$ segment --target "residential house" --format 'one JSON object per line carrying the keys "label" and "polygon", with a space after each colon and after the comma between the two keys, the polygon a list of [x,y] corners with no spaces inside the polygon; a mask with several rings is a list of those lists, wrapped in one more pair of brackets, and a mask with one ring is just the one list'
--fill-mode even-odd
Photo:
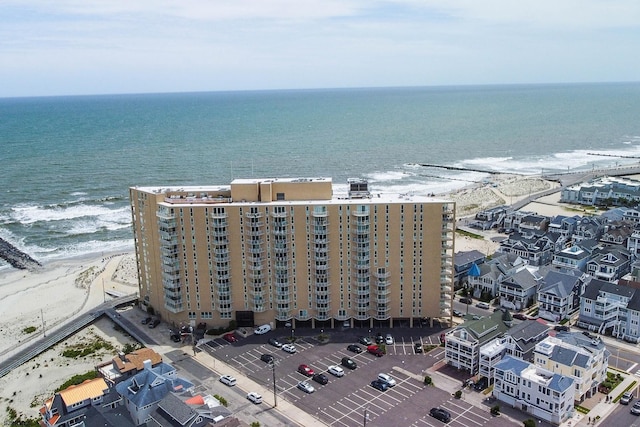
{"label": "residential house", "polygon": [[538,289],[538,282],[540,278],[526,268],[523,267],[511,275],[507,277],[500,283],[499,288],[498,295],[500,299],[500,306],[514,311],[520,311],[532,305],[535,301]]}
{"label": "residential house", "polygon": [[110,389],[103,378],[96,378],[91,380],[87,380],[80,384],[71,386],[57,393],[52,397],[46,400],[40,411],[41,419],[40,424],[44,427],[96,426],[117,427],[131,427],[135,425],[129,420],[128,415],[120,405],[121,399],[114,389]]}
{"label": "residential house", "polygon": [[509,328],[503,336],[495,338],[481,347],[479,359],[479,375],[488,378],[492,382],[495,367],[507,354],[523,360],[532,360],[533,352],[536,344],[544,339],[548,336],[549,328],[543,320],[526,320],[516,324]]}
{"label": "residential house", "polygon": [[547,229],[548,233],[561,235],[567,239],[571,237],[574,232],[577,223],[580,218],[579,216],[568,217],[563,215],[557,215],[551,219]]}
{"label": "residential house", "polygon": [[511,208],[507,206],[499,206],[484,210],[476,213],[475,218],[468,226],[484,230],[500,227],[503,223],[505,216],[510,210]]}
{"label": "residential house", "polygon": [[626,244],[626,248],[634,259],[640,259],[640,230],[634,230],[627,240]]}
{"label": "residential house", "polygon": [[600,206],[615,205],[621,205],[640,202],[640,181],[635,180],[624,177],[612,177],[606,176],[593,179],[585,183],[579,183],[561,190],[560,202],[579,204]]}
{"label": "residential house", "polygon": [[99,374],[111,385],[115,384],[136,374],[144,369],[144,360],[150,360],[152,367],[156,366],[162,362],[162,356],[150,348],[141,348],[127,354],[120,353],[109,362],[97,366],[96,368]]}
{"label": "residential house", "polygon": [[154,367],[151,366],[151,360],[144,361],[144,369],[133,376],[120,382],[115,386],[131,416],[136,426],[150,421],[152,412],[156,409],[158,405],[168,394],[173,393],[177,395],[183,395],[193,388],[193,384],[188,381],[177,376],[177,372],[175,368],[168,364],[163,362]]}
{"label": "residential house", "polygon": [[554,270],[549,270],[544,276],[539,287],[537,296],[538,306],[538,316],[544,319],[554,322],[559,322],[566,318],[570,318],[580,307],[580,296],[584,288],[583,273],[576,269],[565,272]]}
{"label": "residential house", "polygon": [[521,222],[527,217],[531,215],[536,215],[536,213],[528,211],[517,210],[513,210],[506,213],[504,220],[503,225],[506,230],[510,230],[510,232],[519,231]]}
{"label": "residential house", "polygon": [[640,224],[640,211],[636,208],[626,208],[625,207],[623,216],[624,220],[628,221],[634,224]]}
{"label": "residential house", "polygon": [[625,221],[615,221],[613,222],[608,222],[605,226],[600,241],[605,244],[626,246],[627,240],[632,234],[634,230],[633,224]]}
{"label": "residential house", "polygon": [[523,217],[520,222],[518,227],[518,231],[524,234],[528,234],[528,233],[541,235],[546,233],[550,221],[549,217],[532,213]]}
{"label": "residential house", "polygon": [[626,307],[633,296],[638,290],[631,286],[627,286],[598,279],[593,279],[586,285],[584,293],[580,296],[580,311],[577,325],[591,331],[596,331],[601,334],[606,333],[616,336],[622,333],[623,320],[626,316]]}
{"label": "residential house", "polygon": [[454,285],[456,286],[461,285],[465,280],[466,282],[467,275],[472,266],[484,263],[486,259],[486,255],[477,250],[472,250],[470,251],[464,251],[455,253],[454,258]]}
{"label": "residential house", "polygon": [[469,286],[472,290],[474,297],[479,298],[484,293],[489,293],[493,296],[497,296],[500,284],[505,278],[527,265],[527,262],[515,254],[497,254],[490,260],[488,260],[484,263],[476,266],[468,275],[468,282]]}
{"label": "residential house", "polygon": [[558,236],[551,234],[542,236],[531,233],[524,234],[518,232],[510,234],[509,237],[501,242],[497,252],[504,253],[511,253],[517,255],[526,260],[530,265],[537,266],[548,264],[551,260],[555,247]]}
{"label": "residential house", "polygon": [[591,253],[584,249],[579,245],[575,244],[560,251],[553,254],[552,260],[551,264],[555,267],[566,269],[576,269],[584,272],[586,269],[586,265],[591,257]]}
{"label": "residential house", "polygon": [[493,312],[490,316],[468,321],[445,334],[445,362],[450,365],[459,369],[467,371],[470,376],[477,375],[479,368],[479,360],[480,348],[485,344],[497,337],[503,335],[509,327],[511,318],[508,312],[498,311]]}
{"label": "residential house", "polygon": [[629,253],[623,249],[604,248],[600,254],[597,254],[588,261],[586,265],[586,272],[590,275],[598,279],[610,281],[615,281],[621,278],[630,271],[631,262]]}
{"label": "residential house", "polygon": [[219,401],[210,395],[204,396],[200,395],[189,397],[182,399],[174,393],[169,393],[163,399],[159,401],[154,410],[151,412],[149,421],[146,422],[146,427],[207,427],[218,423],[223,420],[229,420],[231,413],[228,409],[221,405]]}
{"label": "residential house", "polygon": [[496,367],[494,378],[494,387],[492,393],[498,400],[540,419],[547,421],[557,426],[571,417],[575,395],[574,380],[570,377],[559,374],[519,359],[507,355]]}
{"label": "residential house", "polygon": [[559,332],[555,337],[549,336],[535,346],[534,355],[534,364],[566,377],[573,378],[575,385],[575,401],[580,402],[595,395],[598,385],[606,379],[606,374],[610,354],[601,339],[592,335],[586,335],[580,332]]}
{"label": "residential house", "polygon": [[571,240],[575,243],[579,243],[585,240],[591,239],[597,241],[598,241],[603,231],[603,227],[601,219],[594,217],[583,217],[577,222],[574,233],[571,237]]}

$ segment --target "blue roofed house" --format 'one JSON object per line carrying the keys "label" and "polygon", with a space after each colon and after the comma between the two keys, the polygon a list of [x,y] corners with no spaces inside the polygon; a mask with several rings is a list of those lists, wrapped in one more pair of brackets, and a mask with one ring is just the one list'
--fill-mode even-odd
{"label": "blue roofed house", "polygon": [[472,250],[470,251],[463,251],[455,253],[454,260],[454,285],[456,286],[460,285],[465,281],[470,269],[475,265],[481,264],[485,262],[486,258],[485,254],[477,250]]}
{"label": "blue roofed house", "polygon": [[177,372],[175,368],[168,364],[163,362],[153,367],[149,359],[144,362],[144,369],[132,377],[120,382],[116,386],[116,390],[120,395],[133,420],[136,425],[141,425],[151,420],[151,414],[157,407],[159,402],[163,400],[170,392],[179,395],[189,394],[187,392],[195,386],[188,381],[177,376]]}
{"label": "blue roofed house", "polygon": [[537,298],[539,310],[538,311],[538,316],[544,319],[554,322],[559,322],[566,318],[570,318],[572,314],[578,311],[580,307],[580,296],[584,288],[584,281],[591,278],[578,270],[569,270],[565,272],[556,270],[549,270],[544,276],[539,287]]}
{"label": "blue roofed house", "polygon": [[494,375],[494,387],[492,393],[498,400],[557,426],[567,420],[572,414],[575,397],[574,379],[510,356],[507,356],[496,365]]}
{"label": "blue roofed house", "polygon": [[527,265],[527,262],[515,254],[496,254],[492,259],[476,266],[469,271],[467,279],[469,286],[472,290],[474,297],[479,298],[484,293],[489,293],[494,297],[498,295],[499,285],[504,279],[517,271],[521,268]]}

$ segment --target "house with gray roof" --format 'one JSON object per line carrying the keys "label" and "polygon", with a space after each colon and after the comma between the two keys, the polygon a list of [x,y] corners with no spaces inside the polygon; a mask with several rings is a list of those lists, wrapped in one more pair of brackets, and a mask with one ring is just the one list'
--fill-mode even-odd
{"label": "house with gray roof", "polygon": [[595,278],[614,282],[629,273],[631,266],[630,254],[625,249],[605,248],[595,255],[586,263],[586,272]]}
{"label": "house with gray roof", "polygon": [[606,374],[610,354],[601,339],[594,335],[588,335],[578,332],[559,332],[555,337],[549,336],[535,346],[534,355],[534,364],[558,374],[572,378],[575,382],[575,401],[580,402],[596,394],[598,385],[606,379]]}
{"label": "house with gray roof", "polygon": [[470,376],[477,375],[479,368],[479,360],[480,348],[485,344],[497,337],[503,335],[507,330],[511,324],[512,319],[508,312],[498,310],[487,317],[483,317],[477,320],[469,320],[446,333],[445,338],[445,361],[446,363],[459,369],[467,371]]}
{"label": "house with gray roof", "polygon": [[206,427],[230,417],[231,413],[228,409],[221,405],[219,401],[211,396],[204,396],[199,395],[184,399],[173,393],[169,393],[160,401],[150,415],[150,419],[146,424],[147,427]]}
{"label": "house with gray roof", "polygon": [[156,409],[158,405],[168,394],[173,393],[177,395],[189,395],[188,391],[194,387],[192,383],[182,378],[178,377],[176,369],[172,366],[166,363],[162,362],[157,365],[152,367],[150,359],[144,362],[144,369],[135,375],[120,382],[115,386],[136,425],[142,424],[151,420],[151,413]]}
{"label": "house with gray roof", "polygon": [[518,271],[507,277],[500,283],[498,293],[500,300],[500,306],[513,311],[520,311],[530,306],[534,303],[537,294],[539,278],[526,268],[521,268]]}
{"label": "house with gray roof", "polygon": [[552,234],[557,234],[565,237],[566,238],[570,238],[574,231],[577,223],[581,216],[575,216],[569,217],[562,215],[558,215],[552,218],[548,226],[547,231]]}
{"label": "house with gray roof", "polygon": [[578,270],[570,270],[562,271],[553,269],[547,271],[544,275],[537,293],[538,309],[538,316],[544,319],[554,322],[559,322],[565,318],[569,318],[580,309],[580,295],[584,288],[584,282],[588,277]]}
{"label": "house with gray roof", "polygon": [[493,379],[493,375],[495,367],[500,361],[504,357],[508,355],[525,360],[532,360],[533,352],[536,344],[544,339],[548,336],[549,326],[542,320],[526,320],[511,326],[503,336],[497,337],[482,346],[480,350],[479,363],[479,375],[488,378],[491,384]]}
{"label": "house with gray roof", "polygon": [[528,261],[529,265],[537,266],[544,265],[550,262],[556,244],[555,239],[559,236],[551,235],[540,235],[529,233],[525,234],[517,232],[509,235],[509,237],[501,242],[497,252],[504,253],[510,253],[515,254]]}
{"label": "house with gray roof", "polygon": [[601,242],[610,245],[617,245],[626,246],[627,239],[631,236],[634,230],[633,224],[626,221],[619,220],[621,221],[608,221],[605,225],[604,230],[600,239]]}
{"label": "house with gray roof", "polygon": [[515,254],[502,254],[496,253],[492,259],[488,260],[484,263],[477,266],[473,271],[469,273],[468,280],[468,284],[472,291],[474,297],[479,298],[484,293],[489,293],[493,296],[497,296],[500,283],[507,277],[511,275],[523,267],[527,265],[527,262]]}
{"label": "house with gray roof", "polygon": [[577,325],[591,331],[596,331],[600,334],[608,334],[621,338],[629,334],[630,330],[626,329],[623,333],[623,320],[626,316],[627,306],[638,289],[634,287],[617,283],[610,282],[598,279],[592,279],[586,286],[584,291],[580,298],[580,311]]}
{"label": "house with gray roof", "polygon": [[602,220],[596,217],[583,217],[577,222],[574,233],[571,238],[573,242],[578,243],[582,241],[591,239],[597,241],[599,240],[604,228],[602,222]]}
{"label": "house with gray roof", "polygon": [[581,271],[585,271],[587,262],[591,259],[591,253],[583,248],[579,244],[574,244],[553,254],[551,264],[555,267],[566,269],[576,269]]}
{"label": "house with gray roof", "polygon": [[562,375],[536,365],[507,355],[496,367],[494,377],[494,387],[492,393],[498,400],[535,417],[549,422],[555,425],[559,425],[571,417],[575,398],[574,380],[570,377]]}

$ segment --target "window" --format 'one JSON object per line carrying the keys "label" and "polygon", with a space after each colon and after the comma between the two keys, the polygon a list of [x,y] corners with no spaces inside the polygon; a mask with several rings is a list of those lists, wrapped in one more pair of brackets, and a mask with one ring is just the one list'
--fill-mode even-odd
{"label": "window", "polygon": [[279,201],[284,201],[285,199],[285,193],[276,193],[276,200]]}

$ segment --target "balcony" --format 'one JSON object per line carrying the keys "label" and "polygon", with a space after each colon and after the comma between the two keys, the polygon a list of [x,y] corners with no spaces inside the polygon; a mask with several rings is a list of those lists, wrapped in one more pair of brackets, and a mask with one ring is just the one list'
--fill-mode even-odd
{"label": "balcony", "polygon": [[216,219],[225,219],[229,216],[228,215],[225,210],[221,212],[212,212],[211,214],[211,218]]}
{"label": "balcony", "polygon": [[[260,237],[264,235],[264,231],[260,229],[256,228],[245,228],[245,235],[252,237]],[[258,241],[260,240],[255,240]]]}
{"label": "balcony", "polygon": [[165,245],[169,245],[174,244],[172,245],[177,245],[178,239],[177,235],[174,233],[170,233],[166,231],[159,231],[159,236],[161,240],[161,244]]}
{"label": "balcony", "polygon": [[228,230],[226,229],[221,228],[217,229],[214,228],[212,232],[212,234],[214,237],[221,238],[227,238],[229,234]]}
{"label": "balcony", "polygon": [[385,305],[390,303],[390,298],[386,296],[382,296],[378,295],[374,300],[375,303],[378,304],[385,304]]}
{"label": "balcony", "polygon": [[280,310],[276,312],[275,318],[276,320],[281,321],[286,321],[291,320],[292,317],[289,310]]}
{"label": "balcony", "polygon": [[246,212],[245,215],[246,218],[252,219],[256,218],[260,218],[263,216],[261,212]]}
{"label": "balcony", "polygon": [[327,311],[322,311],[318,310],[318,312],[315,317],[316,320],[321,321],[326,321],[330,319],[329,313],[327,309]]}
{"label": "balcony", "polygon": [[315,218],[325,218],[328,216],[328,212],[325,210],[319,211],[313,210],[312,212],[312,216]]}
{"label": "balcony", "polygon": [[362,321],[367,320],[371,317],[366,310],[361,312],[356,312],[356,314],[352,317],[356,320],[358,320]]}
{"label": "balcony", "polygon": [[274,218],[285,218],[288,216],[288,212],[285,210],[281,211],[277,211],[279,212],[273,211],[271,212],[271,216]]}
{"label": "balcony", "polygon": [[286,228],[272,228],[272,234],[275,236],[287,236],[288,234],[288,229]]}
{"label": "balcony", "polygon": [[278,296],[280,297],[276,297],[276,303],[279,304],[288,304],[291,302],[291,298],[288,296]]}
{"label": "balcony", "polygon": [[351,232],[357,235],[361,235],[360,236],[369,234],[370,230],[368,226],[365,226],[361,227],[353,227],[351,228]]}

